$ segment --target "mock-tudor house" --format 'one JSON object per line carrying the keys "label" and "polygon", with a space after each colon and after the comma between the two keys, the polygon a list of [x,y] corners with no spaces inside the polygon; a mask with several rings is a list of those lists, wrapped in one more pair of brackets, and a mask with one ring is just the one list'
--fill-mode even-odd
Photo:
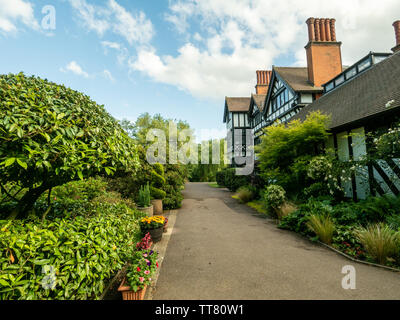
{"label": "mock-tudor house", "polygon": [[270,81],[271,81],[272,71],[257,71],[257,77],[256,94],[252,94],[250,103],[249,114],[249,119],[250,125],[253,130],[254,140],[254,144],[256,145],[260,143],[260,138],[263,134],[263,129],[266,125],[265,119],[263,115],[264,108]]}
{"label": "mock-tudor house", "polygon": [[[371,53],[323,85],[324,93],[322,97],[306,107],[293,118],[303,120],[310,112],[319,111],[332,117],[329,129],[332,134],[328,142],[328,147],[335,150],[339,159],[345,161],[352,159],[356,161],[368,153],[371,143],[368,133],[386,132],[392,125],[400,120],[400,21],[396,21],[394,25],[396,34],[396,46],[392,49],[394,54]],[[361,169],[359,173],[354,175],[351,182],[341,182],[348,197],[363,199],[369,195],[400,194],[400,159],[392,159],[387,161],[379,160],[367,168]]]}
{"label": "mock-tudor house", "polygon": [[[233,165],[235,165],[234,160],[235,157],[246,157],[247,146],[246,141],[246,130],[251,129],[248,112],[250,107],[251,98],[245,97],[225,97],[225,108],[223,122],[226,123],[227,133],[228,134],[227,139],[229,143],[227,152],[230,157]],[[240,137],[236,134],[240,132]]]}
{"label": "mock-tudor house", "polygon": [[[272,71],[257,71],[257,79],[256,94],[248,98],[238,98],[242,103],[241,108],[231,107],[232,112],[248,112],[248,122],[255,135],[255,144],[259,143],[262,129],[278,122],[286,123],[295,119],[304,120],[309,113],[318,110],[331,116],[330,130],[332,134],[327,147],[335,149],[340,160],[359,159],[368,152],[369,143],[366,133],[386,130],[400,119],[400,21],[394,22],[396,44],[391,53],[370,53],[351,66],[344,68],[341,55],[341,43],[336,40],[335,19],[317,19],[311,18],[307,20],[309,41],[306,47],[307,67],[302,68],[290,67],[273,67]],[[400,195],[400,159],[393,159],[387,162],[379,161],[354,177],[351,182],[342,182],[347,196],[362,199],[370,194],[379,195],[390,193]],[[229,101],[227,99],[224,120],[228,120]],[[368,177],[366,182],[364,176]]]}
{"label": "mock-tudor house", "polygon": [[285,123],[291,120],[301,109],[310,104],[322,96],[324,89],[322,85],[335,77],[343,71],[341,52],[341,42],[336,41],[335,19],[319,19],[309,18],[307,22],[309,34],[309,42],[305,48],[307,56],[307,67],[273,67],[271,80],[264,109],[264,115],[266,122],[266,127],[278,121]]}

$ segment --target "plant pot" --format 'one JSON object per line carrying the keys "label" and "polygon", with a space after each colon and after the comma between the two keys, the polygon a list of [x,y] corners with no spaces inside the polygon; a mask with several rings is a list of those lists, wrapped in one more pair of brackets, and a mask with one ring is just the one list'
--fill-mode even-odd
{"label": "plant pot", "polygon": [[143,289],[136,291],[138,292],[134,292],[128,284],[127,286],[126,279],[125,277],[118,289],[118,291],[122,293],[122,296],[123,300],[144,300],[145,295],[147,287],[146,285]]}
{"label": "plant pot", "polygon": [[148,207],[137,207],[137,210],[146,214],[147,216],[152,217],[153,215],[153,205],[152,205]]}
{"label": "plant pot", "polygon": [[159,227],[161,228],[151,230],[147,230],[146,233],[149,232],[151,236],[153,243],[157,243],[157,242],[161,241],[163,234],[163,227]]}
{"label": "plant pot", "polygon": [[163,205],[162,200],[158,199],[155,199],[151,201],[151,202],[154,208],[153,213],[155,215],[162,215],[163,213]]}

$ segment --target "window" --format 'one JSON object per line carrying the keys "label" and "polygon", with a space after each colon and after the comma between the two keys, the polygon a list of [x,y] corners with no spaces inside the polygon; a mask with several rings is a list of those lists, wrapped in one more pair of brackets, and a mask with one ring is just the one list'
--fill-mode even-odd
{"label": "window", "polygon": [[358,66],[358,68],[359,72],[360,72],[368,68],[371,64],[371,63],[370,59],[369,59],[362,61]]}
{"label": "window", "polygon": [[351,68],[350,70],[346,71],[345,76],[346,74],[346,79],[350,79],[351,78],[357,74],[357,71],[355,67]]}
{"label": "window", "polygon": [[337,86],[341,84],[345,81],[344,76],[345,75],[341,75],[340,77],[335,80],[335,86]]}
{"label": "window", "polygon": [[239,127],[239,115],[236,113],[233,114],[234,121],[233,125],[235,126],[233,127]]}

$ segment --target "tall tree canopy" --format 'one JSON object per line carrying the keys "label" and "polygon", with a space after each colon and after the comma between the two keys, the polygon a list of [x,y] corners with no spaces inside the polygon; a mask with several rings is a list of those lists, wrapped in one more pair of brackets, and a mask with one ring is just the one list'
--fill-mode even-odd
{"label": "tall tree canopy", "polygon": [[0,75],[0,184],[3,192],[12,197],[11,193],[7,189],[6,184],[11,182],[23,189],[23,195],[19,202],[17,213],[26,214],[41,194],[55,186],[61,185],[72,180],[81,179],[99,174],[106,174],[110,175],[117,171],[134,171],[139,164],[136,145],[114,118],[105,111],[104,107],[97,104],[87,96],[71,89],[36,77],[28,77],[21,73],[17,75]]}

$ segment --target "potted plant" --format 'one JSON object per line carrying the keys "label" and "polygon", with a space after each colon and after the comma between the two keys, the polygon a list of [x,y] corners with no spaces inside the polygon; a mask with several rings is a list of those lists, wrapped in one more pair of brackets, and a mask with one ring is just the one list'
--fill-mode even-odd
{"label": "potted plant", "polygon": [[131,259],[130,263],[127,269],[127,273],[121,284],[117,290],[122,293],[123,300],[143,300],[146,292],[147,286],[151,284],[152,278],[158,266],[157,258],[158,254],[152,250],[146,250],[142,251],[136,251],[133,255]]}
{"label": "potted plant", "polygon": [[165,217],[165,222],[163,228],[163,232],[166,233],[167,231],[168,218]]}
{"label": "potted plant", "polygon": [[140,187],[138,200],[137,203],[137,210],[144,213],[148,216],[152,216],[153,214],[153,205],[151,204],[150,191],[149,185],[147,182],[147,185],[143,186]]}
{"label": "potted plant", "polygon": [[140,222],[140,227],[143,234],[148,233],[150,233],[152,239],[154,243],[155,243],[159,242],[162,238],[163,233],[163,229],[165,222],[165,217],[161,216],[152,216],[154,217],[149,217],[141,219]]}
{"label": "potted plant", "polygon": [[159,215],[163,214],[163,200],[166,196],[166,192],[163,189],[166,183],[166,181],[164,175],[164,167],[160,164],[156,164],[155,163],[154,168],[151,172],[151,183],[150,190],[151,196],[153,200],[150,202],[153,204],[154,210],[153,210],[155,215]]}
{"label": "potted plant", "polygon": [[136,244],[136,249],[139,251],[148,250],[152,248],[153,242],[150,233],[148,232],[142,239],[141,241]]}

